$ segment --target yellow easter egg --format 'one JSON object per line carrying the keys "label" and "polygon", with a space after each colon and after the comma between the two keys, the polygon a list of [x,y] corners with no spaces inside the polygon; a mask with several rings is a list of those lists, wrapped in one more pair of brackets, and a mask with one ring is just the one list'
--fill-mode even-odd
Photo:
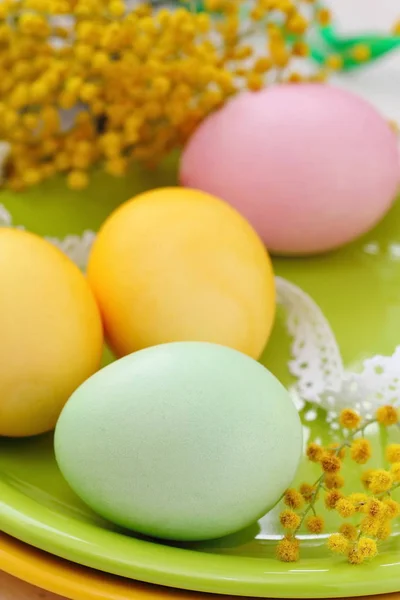
{"label": "yellow easter egg", "polygon": [[206,341],[228,346],[256,358],[260,355],[269,337],[275,315],[275,290],[273,272],[269,257],[257,234],[243,217],[226,203],[203,192],[180,188],[164,188],[145,193],[125,203],[108,218],[97,236],[89,259],[88,278],[99,304],[108,341],[117,355],[122,356],[147,347],[175,341]]}
{"label": "yellow easter egg", "polygon": [[39,236],[14,229],[0,228],[0,436],[19,437],[36,435],[53,429],[63,406],[76,388],[99,368],[101,359],[103,340],[101,318],[92,292],[85,278],[79,270],[62,252]]}

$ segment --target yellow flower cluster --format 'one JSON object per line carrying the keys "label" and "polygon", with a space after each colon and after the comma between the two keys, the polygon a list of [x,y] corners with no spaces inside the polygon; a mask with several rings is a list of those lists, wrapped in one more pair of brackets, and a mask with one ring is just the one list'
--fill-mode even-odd
{"label": "yellow flower cluster", "polygon": [[387,538],[391,532],[391,522],[400,516],[400,503],[393,499],[391,495],[400,485],[400,444],[391,444],[386,447],[385,457],[391,468],[387,469],[370,469],[363,472],[360,478],[365,489],[364,493],[358,492],[345,496],[342,489],[346,483],[341,471],[348,447],[350,459],[360,465],[367,463],[372,454],[371,442],[363,436],[365,429],[373,422],[388,427],[399,423],[399,413],[393,406],[382,406],[376,412],[374,419],[363,422],[359,414],[352,409],[346,409],[341,412],[338,422],[347,434],[342,443],[324,447],[314,442],[309,443],[305,453],[309,460],[320,465],[322,473],[314,484],[304,483],[300,485],[299,490],[292,488],[286,491],[283,500],[287,508],[280,515],[280,524],[288,533],[277,545],[277,555],[282,561],[291,562],[299,558],[299,541],[296,536],[303,526],[312,534],[321,534],[324,530],[324,519],[317,514],[316,506],[320,493],[324,491],[324,504],[327,509],[335,511],[342,519],[357,517],[358,525],[345,522],[340,527],[338,532],[329,536],[327,544],[332,552],[345,555],[351,564],[359,564],[374,557],[378,552],[378,542]]}
{"label": "yellow flower cluster", "polygon": [[[243,27],[240,17],[241,0],[206,0],[206,8],[219,14],[218,18],[191,11],[191,2],[183,2],[179,8],[152,8],[151,3],[143,3],[128,11],[123,0],[2,0],[0,7],[0,139],[10,142],[11,152],[6,171],[7,185],[16,191],[34,185],[58,172],[65,173],[70,187],[80,190],[87,185],[89,169],[98,162],[112,175],[122,176],[132,159],[152,166],[175,147],[180,146],[207,115],[221,106],[233,95],[244,88],[259,90],[270,81],[298,81],[302,78],[292,71],[292,59],[308,55],[308,48],[302,39],[309,25],[302,12],[307,0],[254,0],[250,18],[253,22]],[[257,28],[266,35],[265,55],[253,55],[253,48],[246,43],[246,31]],[[295,41],[288,41],[283,35],[284,30],[295,35]],[[60,15],[68,17],[63,25],[58,24]],[[326,20],[329,13],[319,15]]]}
{"label": "yellow flower cluster", "polygon": [[342,427],[347,428],[351,430],[356,429],[360,426],[361,419],[357,412],[352,409],[344,409],[340,415],[339,422]]}
{"label": "yellow flower cluster", "polygon": [[[328,540],[328,547],[334,552],[346,555],[351,564],[360,564],[366,559],[371,558],[377,554],[378,550],[377,542],[385,539],[391,534],[391,521],[400,515],[400,504],[391,498],[390,493],[394,490],[393,481],[388,488],[385,477],[385,486],[379,488],[378,496],[363,494],[353,494],[346,498],[341,498],[334,507],[343,518],[351,517],[356,514],[360,514],[361,518],[357,527],[346,523],[342,525],[339,532],[330,536]],[[379,478],[378,470],[375,472]]]}
{"label": "yellow flower cluster", "polygon": [[291,535],[287,535],[278,543],[277,550],[278,557],[284,562],[297,562],[299,558],[299,540]]}
{"label": "yellow flower cluster", "polygon": [[378,551],[377,544],[375,540],[369,537],[362,537],[358,540],[349,539],[344,533],[334,533],[328,540],[328,546],[332,552],[347,555],[348,559],[351,564],[360,564],[366,560],[372,558],[377,555]]}

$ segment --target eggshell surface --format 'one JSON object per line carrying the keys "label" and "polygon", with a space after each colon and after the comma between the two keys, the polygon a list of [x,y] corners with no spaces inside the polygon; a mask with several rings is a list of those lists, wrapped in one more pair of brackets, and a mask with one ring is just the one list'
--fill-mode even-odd
{"label": "eggshell surface", "polygon": [[189,142],[182,156],[180,176],[182,184],[219,196],[241,212],[257,230],[270,252],[278,254],[312,254],[334,249],[353,240],[370,229],[386,214],[399,190],[400,175],[399,156],[396,137],[383,117],[365,100],[341,89],[319,84],[286,85],[273,87],[257,93],[243,93],[201,124]]}
{"label": "eggshell surface", "polygon": [[63,253],[48,242],[36,235],[14,229],[0,228],[0,400],[0,436],[18,437],[36,435],[53,429],[63,406],[73,391],[100,366],[103,339],[100,315],[92,293],[84,277],[79,270]]}
{"label": "eggshell surface", "polygon": [[186,342],[161,345],[132,354],[104,368],[83,384],[73,395],[63,410],[56,428],[55,449],[59,466],[68,483],[85,502],[102,516],[124,527],[155,537],[179,540],[196,540],[220,537],[241,529],[255,521],[276,503],[295,475],[302,449],[302,431],[298,414],[286,390],[268,370],[252,359],[232,349],[207,343]]}
{"label": "eggshell surface", "polygon": [[267,341],[273,324],[275,312],[275,285],[270,259],[260,239],[245,219],[223,201],[202,192],[179,188],[164,188],[142,194],[123,205],[107,219],[96,238],[89,261],[88,278],[100,306],[108,342],[118,357],[153,345],[177,341],[205,341],[229,346],[256,358],[260,355]]}

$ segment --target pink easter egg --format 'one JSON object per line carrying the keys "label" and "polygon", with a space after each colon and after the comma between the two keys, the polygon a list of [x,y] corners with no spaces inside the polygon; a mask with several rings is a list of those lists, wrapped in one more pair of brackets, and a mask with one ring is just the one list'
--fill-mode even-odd
{"label": "pink easter egg", "polygon": [[183,153],[180,174],[182,184],[208,192],[229,202],[245,216],[260,234],[270,251],[279,254],[310,254],[331,250],[349,242],[372,228],[386,213],[395,199],[400,180],[399,156],[396,137],[384,118],[365,100],[344,90],[321,84],[285,84],[255,93],[243,93],[207,119],[194,134]]}

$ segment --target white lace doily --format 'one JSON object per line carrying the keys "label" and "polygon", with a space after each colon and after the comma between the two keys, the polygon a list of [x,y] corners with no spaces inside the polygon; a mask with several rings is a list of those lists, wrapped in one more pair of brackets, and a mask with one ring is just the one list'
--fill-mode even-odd
{"label": "white lace doily", "polygon": [[396,406],[400,404],[400,345],[391,356],[376,355],[365,360],[359,372],[353,372],[345,369],[338,344],[331,326],[320,308],[309,295],[297,286],[282,278],[276,276],[278,303],[285,308],[287,330],[292,339],[291,352],[291,359],[288,365],[289,372],[296,378],[294,389],[296,396],[324,408],[334,417],[345,407],[353,407],[366,417],[371,417],[377,407],[383,404],[392,404]]}
{"label": "white lace doily", "polygon": [[[61,239],[54,237],[45,236],[46,239],[65,253],[81,269],[84,270],[86,266],[91,247],[95,238],[95,233],[89,230],[85,230],[82,235],[69,235]],[[0,226],[13,227],[21,229],[25,229],[25,227],[21,225],[14,225],[11,215],[4,205],[0,204]]]}
{"label": "white lace doily", "polygon": [[[389,404],[400,405],[400,345],[391,356],[375,356],[365,360],[360,372],[352,372],[344,368],[340,350],[331,326],[320,308],[309,295],[296,285],[280,277],[276,277],[277,297],[278,304],[283,307],[286,314],[286,326],[291,339],[291,358],[288,364],[288,370],[295,378],[295,383],[292,389],[293,396],[324,408],[334,417],[342,408],[351,406],[359,410],[364,417],[369,417],[380,404]],[[46,238],[69,256],[80,268],[84,271],[95,235],[94,231],[85,231],[81,236],[69,235],[62,239],[51,237]],[[0,226],[14,226],[9,212],[0,203]]]}

